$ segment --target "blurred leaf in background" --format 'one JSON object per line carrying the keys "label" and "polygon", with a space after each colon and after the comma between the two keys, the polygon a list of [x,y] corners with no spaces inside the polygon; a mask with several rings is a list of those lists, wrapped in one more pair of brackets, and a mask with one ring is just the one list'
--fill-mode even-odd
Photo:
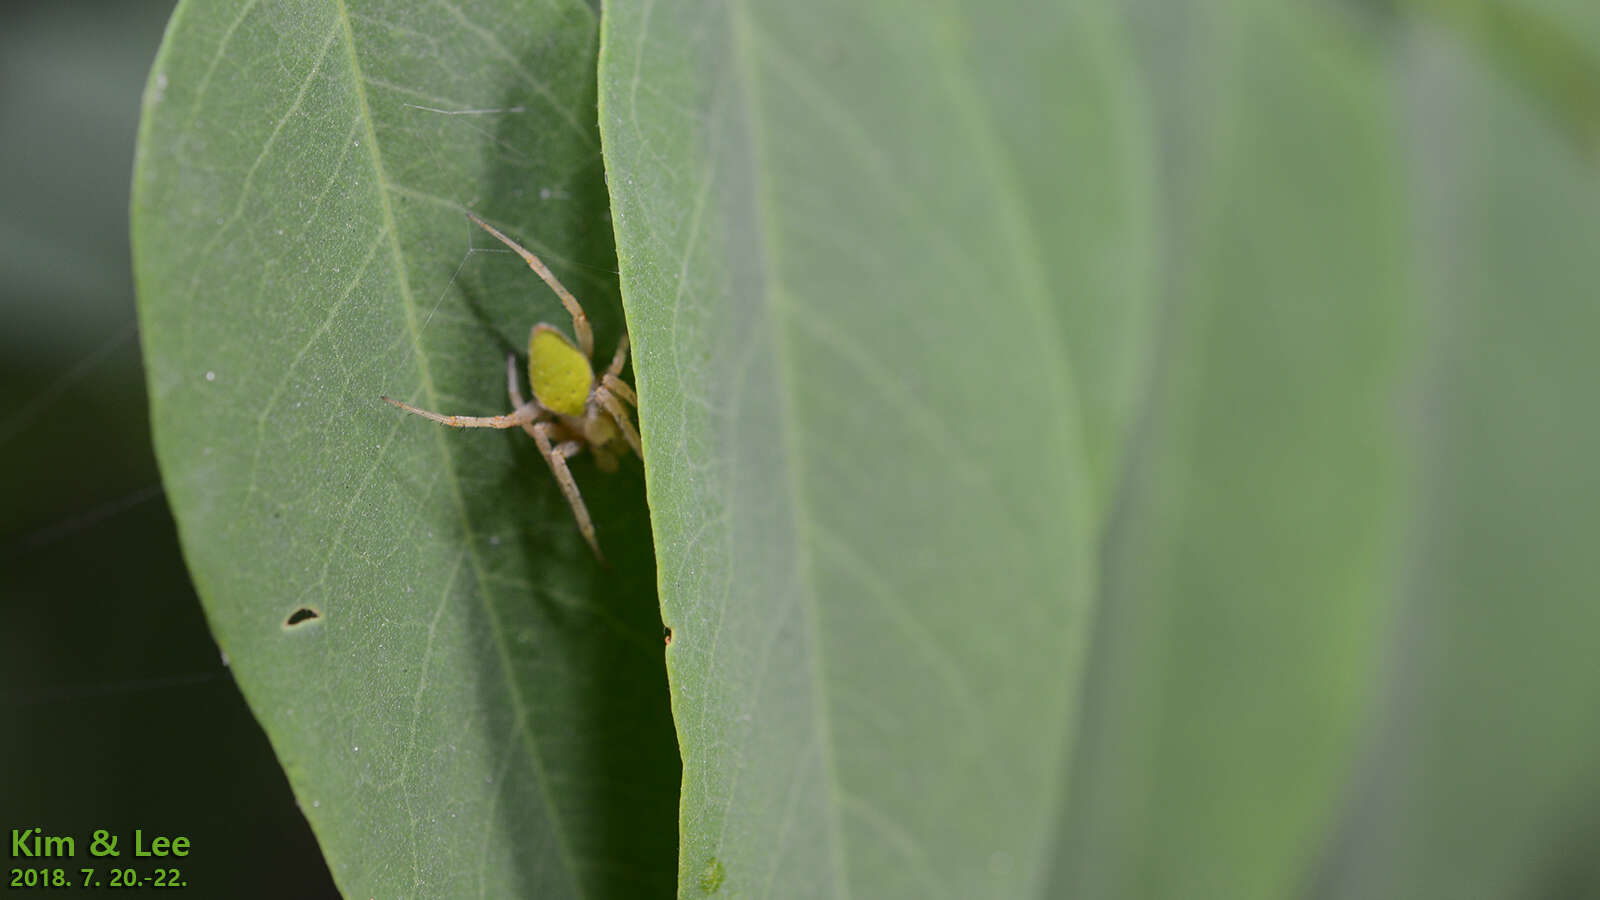
{"label": "blurred leaf in background", "polygon": [[[1494,24],[1477,30],[1436,9],[1374,10],[1363,4],[1136,3],[1132,23],[1162,130],[1168,302],[1164,359],[1122,504],[1110,524],[1101,618],[1057,888],[1058,896],[1579,897],[1600,891],[1594,856],[1600,783],[1598,570],[1591,537],[1600,531],[1600,423],[1594,411],[1597,258],[1600,188],[1592,147],[1600,25],[1594,4],[1551,2],[1473,4]],[[1541,19],[1537,43],[1510,22]]]}
{"label": "blurred leaf in background", "polygon": [[[1600,331],[1600,257],[1594,252],[1600,229],[1600,66],[1600,6],[1579,0],[1492,3],[1496,30],[1475,32],[1424,15],[1401,23],[1393,73],[1398,116],[1410,123],[1404,144],[1416,289],[1423,299],[1416,390],[1408,409],[1413,446],[1412,519],[1404,542],[1398,608],[1387,640],[1384,694],[1340,831],[1326,861],[1323,895],[1583,897],[1600,895],[1600,727],[1600,558],[1593,546],[1600,529],[1600,415],[1593,393],[1600,377],[1593,339]],[[1552,103],[1528,72],[1564,71],[1563,102]],[[1527,46],[1513,20],[1539,20],[1549,42]]]}
{"label": "blurred leaf in background", "polygon": [[326,867],[259,727],[246,708],[206,628],[181,558],[150,447],[143,373],[138,352],[127,236],[128,184],[141,89],[172,4],[164,1],[13,5],[0,14],[0,225],[0,552],[5,574],[0,584],[0,815],[8,828],[36,826],[86,842],[89,829],[188,835],[195,849],[181,869],[196,896],[266,897],[331,895]]}

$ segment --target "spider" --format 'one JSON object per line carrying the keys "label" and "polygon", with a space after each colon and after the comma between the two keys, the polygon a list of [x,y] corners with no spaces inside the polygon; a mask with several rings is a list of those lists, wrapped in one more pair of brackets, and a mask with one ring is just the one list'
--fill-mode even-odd
{"label": "spider", "polygon": [[596,377],[592,363],[594,341],[590,324],[580,304],[535,255],[475,215],[468,213],[470,220],[510,248],[556,293],[573,319],[576,344],[554,326],[541,322],[531,328],[528,347],[528,376],[534,399],[525,402],[519,387],[515,354],[507,355],[508,394],[514,409],[506,415],[482,417],[447,415],[424,410],[386,396],[381,399],[397,408],[452,427],[522,428],[533,438],[571,507],[581,533],[597,557],[603,560],[590,516],[566,461],[587,448],[602,471],[616,471],[619,453],[629,449],[642,459],[641,440],[625,403],[637,409],[638,401],[634,390],[619,377],[629,350],[628,335],[622,335],[608,369]]}

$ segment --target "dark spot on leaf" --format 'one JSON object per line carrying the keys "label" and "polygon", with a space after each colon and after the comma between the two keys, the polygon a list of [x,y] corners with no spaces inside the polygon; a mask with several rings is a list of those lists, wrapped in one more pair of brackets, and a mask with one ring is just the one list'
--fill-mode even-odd
{"label": "dark spot on leaf", "polygon": [[673,639],[673,632],[670,626],[664,626],[663,632],[666,646],[671,646]]}
{"label": "dark spot on leaf", "polygon": [[285,627],[293,627],[320,618],[320,613],[314,609],[309,607],[302,607],[295,610],[288,618],[285,623]]}
{"label": "dark spot on leaf", "polygon": [[720,888],[725,880],[726,874],[723,864],[717,858],[712,858],[703,869],[699,879],[699,887],[708,894],[716,893]]}

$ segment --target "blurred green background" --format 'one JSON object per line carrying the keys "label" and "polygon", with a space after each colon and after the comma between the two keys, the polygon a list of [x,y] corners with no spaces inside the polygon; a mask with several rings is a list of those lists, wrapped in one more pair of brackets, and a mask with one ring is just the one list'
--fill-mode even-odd
{"label": "blurred green background", "polygon": [[75,0],[8,6],[0,16],[0,223],[0,549],[6,572],[0,583],[0,829],[42,827],[46,833],[77,836],[80,850],[66,868],[97,864],[84,851],[92,829],[189,836],[194,849],[180,864],[191,897],[337,897],[319,851],[266,741],[217,651],[186,573],[151,449],[129,261],[128,196],[140,97],[173,0]]}

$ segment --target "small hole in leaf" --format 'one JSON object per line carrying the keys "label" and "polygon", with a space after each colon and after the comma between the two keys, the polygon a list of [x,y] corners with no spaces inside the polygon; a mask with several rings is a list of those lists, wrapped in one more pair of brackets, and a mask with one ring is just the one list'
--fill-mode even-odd
{"label": "small hole in leaf", "polygon": [[664,634],[665,643],[668,647],[672,644],[673,638],[673,632],[670,626],[665,626],[663,630]]}
{"label": "small hole in leaf", "polygon": [[293,627],[320,618],[320,614],[315,610],[309,607],[301,607],[290,614],[285,623],[286,627]]}

